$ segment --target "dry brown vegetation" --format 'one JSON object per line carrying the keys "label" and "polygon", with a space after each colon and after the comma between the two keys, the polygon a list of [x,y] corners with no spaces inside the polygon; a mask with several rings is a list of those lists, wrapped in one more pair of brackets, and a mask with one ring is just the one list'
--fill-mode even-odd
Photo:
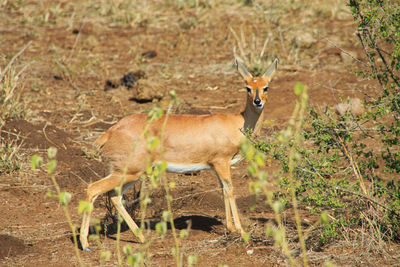
{"label": "dry brown vegetation", "polygon": [[[7,101],[0,104],[0,210],[0,264],[8,266],[69,266],[80,264],[75,255],[71,232],[61,206],[53,199],[46,197],[46,191],[55,189],[49,175],[43,170],[30,170],[30,160],[33,154],[45,156],[48,147],[58,148],[55,177],[61,189],[72,193],[72,199],[68,206],[74,223],[79,226],[81,218],[77,211],[79,200],[83,199],[87,184],[106,175],[109,168],[91,144],[94,139],[124,115],[147,112],[154,106],[166,108],[169,102],[168,91],[175,90],[180,102],[173,106],[173,112],[198,114],[236,112],[242,107],[245,91],[241,80],[233,67],[233,54],[240,56],[254,73],[261,72],[276,56],[280,61],[278,72],[271,84],[261,139],[270,140],[272,134],[284,128],[290,118],[296,99],[293,89],[297,81],[309,86],[310,103],[321,109],[338,104],[346,97],[363,98],[365,94],[374,94],[376,83],[355,76],[352,70],[362,66],[363,52],[354,34],[355,25],[348,7],[339,0],[309,1],[170,0],[166,1],[92,0],[77,1],[51,0],[0,1],[0,93]],[[224,204],[215,174],[209,171],[188,175],[167,174],[168,180],[177,183],[172,192],[172,209],[177,229],[189,229],[189,235],[180,243],[184,265],[189,255],[198,255],[197,266],[272,266],[288,264],[288,260],[271,237],[264,236],[266,225],[274,222],[274,212],[260,199],[256,199],[248,192],[250,178],[246,176],[246,163],[242,162],[231,171],[243,224],[252,237],[247,243],[236,235],[227,233],[223,224]],[[399,262],[398,245],[377,238],[368,230],[356,235],[350,233],[341,240],[322,247],[318,245],[318,236],[309,239],[307,254],[311,265],[331,264],[350,266],[389,266]],[[166,206],[164,189],[158,188],[151,192],[152,203],[147,210],[147,220],[152,227],[145,234],[155,238],[145,252],[151,255],[146,265],[169,266],[176,264],[171,250],[175,245],[170,229],[162,239],[154,229]],[[101,244],[93,251],[80,254],[85,265],[118,265],[115,230],[110,228],[107,235],[101,235]],[[292,209],[282,211],[283,222],[287,228],[287,237],[290,248],[296,251],[298,243]],[[320,219],[305,204],[299,207],[303,227],[308,228]],[[137,80],[131,90],[120,80],[127,73],[141,71],[146,75]],[[141,245],[130,231],[122,231],[121,246],[129,244],[136,251]],[[107,215],[107,199],[104,195],[95,205],[94,217],[102,219]],[[279,162],[269,159],[267,170],[271,174],[280,168]],[[99,251],[111,251],[110,259],[101,259]],[[302,262],[300,253],[294,253],[297,264]],[[255,203],[254,210],[248,207]]]}

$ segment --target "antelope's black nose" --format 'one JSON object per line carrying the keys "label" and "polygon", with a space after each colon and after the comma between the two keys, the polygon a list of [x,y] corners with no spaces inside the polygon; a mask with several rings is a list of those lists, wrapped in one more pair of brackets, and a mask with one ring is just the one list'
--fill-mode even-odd
{"label": "antelope's black nose", "polygon": [[255,98],[254,100],[254,104],[259,105],[261,104],[261,100],[259,98]]}

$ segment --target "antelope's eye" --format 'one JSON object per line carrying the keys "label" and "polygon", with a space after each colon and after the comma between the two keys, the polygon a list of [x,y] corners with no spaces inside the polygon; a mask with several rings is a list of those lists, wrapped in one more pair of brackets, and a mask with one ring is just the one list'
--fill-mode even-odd
{"label": "antelope's eye", "polygon": [[268,86],[264,86],[266,87],[263,87],[263,92],[266,93],[267,92],[269,87]]}
{"label": "antelope's eye", "polygon": [[253,91],[252,90],[249,86],[246,86],[246,89],[249,94]]}

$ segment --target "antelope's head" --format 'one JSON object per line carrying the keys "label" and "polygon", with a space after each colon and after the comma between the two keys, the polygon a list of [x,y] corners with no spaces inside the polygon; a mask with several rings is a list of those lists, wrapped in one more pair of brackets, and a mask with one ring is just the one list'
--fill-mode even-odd
{"label": "antelope's head", "polygon": [[270,82],[277,67],[278,59],[275,59],[271,65],[268,68],[264,74],[259,77],[254,77],[250,74],[242,63],[236,58],[236,63],[238,71],[245,80],[246,84],[247,96],[247,105],[250,105],[257,113],[261,113],[264,107],[264,105],[267,100],[267,95],[269,83]]}

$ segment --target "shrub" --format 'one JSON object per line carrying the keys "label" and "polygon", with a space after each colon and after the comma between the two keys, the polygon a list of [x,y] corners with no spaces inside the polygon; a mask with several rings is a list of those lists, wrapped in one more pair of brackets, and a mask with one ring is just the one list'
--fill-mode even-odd
{"label": "shrub", "polygon": [[[333,219],[330,223],[324,225],[321,234],[320,243],[325,244],[331,240],[342,237],[339,230],[358,229],[352,233],[366,230],[371,234],[371,240],[400,240],[400,206],[399,181],[387,179],[392,175],[400,173],[400,80],[399,76],[400,60],[400,5],[395,1],[350,0],[349,3],[358,26],[357,35],[364,49],[368,62],[367,67],[358,72],[367,78],[374,79],[380,84],[376,97],[366,100],[368,111],[358,118],[349,113],[335,115],[332,109],[318,111],[314,108],[310,108],[301,134],[302,144],[291,139],[287,142],[279,142],[279,136],[275,137],[278,141],[272,144],[258,143],[257,147],[282,162],[283,177],[280,181],[281,190],[277,195],[287,204],[293,202],[291,194],[293,189],[297,200],[310,206],[312,212],[328,211]],[[297,152],[297,156],[292,175],[290,168],[290,156],[293,149]]]}

